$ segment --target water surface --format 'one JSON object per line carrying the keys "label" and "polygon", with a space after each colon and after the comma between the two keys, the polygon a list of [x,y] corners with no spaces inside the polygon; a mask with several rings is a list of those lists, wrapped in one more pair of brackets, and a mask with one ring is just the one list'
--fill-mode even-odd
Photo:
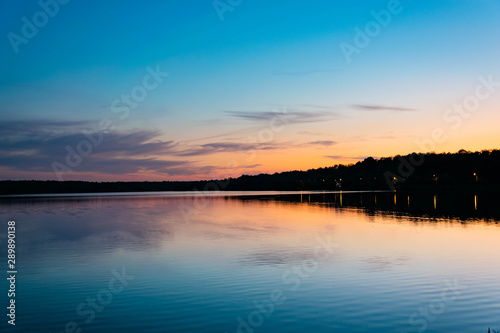
{"label": "water surface", "polygon": [[[5,262],[7,221],[13,219],[17,221],[17,317],[15,330],[2,321],[1,327],[18,332],[70,332],[79,328],[83,332],[416,332],[486,332],[488,327],[500,329],[500,254],[498,247],[500,236],[499,214],[493,197],[472,195],[453,197],[383,193],[285,193],[278,192],[199,196],[183,193],[72,196],[35,198],[3,198],[0,202],[2,262]],[[1,288],[9,289],[5,281]]]}

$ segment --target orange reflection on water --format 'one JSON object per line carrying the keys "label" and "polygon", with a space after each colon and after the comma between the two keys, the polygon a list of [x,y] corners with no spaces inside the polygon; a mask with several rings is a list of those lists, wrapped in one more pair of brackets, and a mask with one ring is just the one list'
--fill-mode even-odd
{"label": "orange reflection on water", "polygon": [[[291,248],[308,251],[317,246],[318,237],[329,237],[340,246],[336,253],[348,260],[353,267],[362,266],[371,258],[377,257],[394,264],[393,269],[412,269],[411,265],[419,262],[419,270],[429,270],[429,275],[436,269],[446,274],[455,274],[466,265],[476,264],[483,261],[500,260],[500,252],[493,251],[500,236],[500,228],[496,225],[478,221],[465,224],[455,220],[427,217],[407,217],[384,212],[368,213],[362,209],[351,207],[327,206],[328,202],[284,202],[269,200],[214,199],[210,200],[207,208],[190,223],[175,226],[175,234],[178,241],[183,240],[182,249],[190,252],[197,248],[196,252],[219,253],[226,251],[238,251],[243,248],[252,249],[265,248],[269,253],[280,254],[289,253]],[[343,194],[339,193],[339,204],[342,200]],[[433,197],[437,209],[437,196]],[[192,250],[185,250],[188,245]],[[438,253],[439,260],[435,260]]]}

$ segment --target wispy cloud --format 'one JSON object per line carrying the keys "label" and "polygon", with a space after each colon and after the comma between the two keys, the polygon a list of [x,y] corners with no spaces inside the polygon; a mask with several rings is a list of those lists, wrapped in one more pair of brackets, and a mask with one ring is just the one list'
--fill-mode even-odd
{"label": "wispy cloud", "polygon": [[226,152],[231,152],[246,151],[254,149],[254,145],[235,143],[223,143],[218,142],[212,143],[182,149],[174,153],[178,156],[199,156],[212,154]]}
{"label": "wispy cloud", "polygon": [[[68,154],[67,146],[74,151],[83,140],[90,140],[80,131],[89,127],[90,121],[14,121],[2,123],[0,127],[1,136],[0,143],[0,166],[10,167],[12,170],[52,172],[52,161],[64,163]],[[171,141],[165,141],[159,140],[160,133],[155,131],[136,130],[126,132],[108,131],[100,133],[102,140],[99,139],[99,135],[93,133],[95,139],[101,142],[97,145],[92,143],[92,152],[82,158],[81,172],[98,172],[114,174],[122,174],[133,173],[141,171],[168,172],[169,168],[190,164],[190,162],[182,160],[163,160],[161,155],[174,151],[176,145]]]}
{"label": "wispy cloud", "polygon": [[308,142],[307,145],[315,145],[326,146],[330,146],[338,144],[338,142],[329,140],[318,140],[320,141],[316,141]]}
{"label": "wispy cloud", "polygon": [[68,132],[76,128],[84,128],[84,126],[89,126],[96,122],[88,120],[66,121],[52,120],[45,120],[42,119],[38,120],[20,120],[2,121],[0,124],[0,131],[4,135],[9,133],[20,132],[47,132],[64,131]]}
{"label": "wispy cloud", "polygon": [[214,154],[219,153],[223,153],[244,152],[254,150],[270,150],[277,149],[286,148],[291,146],[291,144],[286,142],[278,143],[244,143],[222,142],[216,142],[212,143],[209,143],[184,149],[180,149],[173,153],[174,155],[181,156],[198,156]]}
{"label": "wispy cloud", "polygon": [[194,146],[186,148],[179,147],[176,151],[170,152],[174,155],[187,157],[188,156],[198,156],[209,155],[219,153],[230,153],[239,152],[256,151],[271,150],[288,149],[291,147],[314,146],[323,146],[325,147],[335,145],[339,142],[328,140],[317,140],[319,141],[314,141],[302,143],[288,142],[275,142],[253,143],[222,142],[216,142],[203,144],[198,146]]}
{"label": "wispy cloud", "polygon": [[277,118],[292,124],[309,123],[332,120],[340,117],[340,115],[334,112],[328,111],[309,111],[293,110],[289,110],[285,112],[257,112],[247,111],[225,111],[223,112],[231,117],[247,120],[254,121],[269,121],[277,117]]}
{"label": "wispy cloud", "polygon": [[[90,132],[91,137],[100,144],[92,143],[92,152],[82,157],[82,162],[73,171],[77,173],[98,173],[114,175],[123,175],[144,172],[173,175],[174,176],[184,175],[215,174],[221,166],[204,165],[191,157],[223,153],[231,153],[244,152],[252,150],[270,150],[290,147],[293,143],[285,142],[251,143],[241,143],[233,141],[219,141],[200,144],[187,144],[161,139],[162,133],[158,131],[136,129],[127,131],[108,130],[100,133]],[[53,173],[52,165],[54,161],[64,164],[68,154],[67,146],[75,152],[83,140],[92,141],[81,131],[93,128],[95,121],[59,121],[51,120],[29,121],[18,120],[0,123],[0,167],[8,168],[12,171]],[[242,169],[250,169],[257,168],[261,164],[252,164],[238,167]]]}
{"label": "wispy cloud", "polygon": [[[56,158],[65,156],[66,152],[65,147],[68,146],[75,148],[81,141],[87,139],[83,133],[77,133],[37,132],[32,129],[25,133],[16,133],[12,135],[5,135],[0,142],[0,156],[4,155],[9,152],[20,154],[27,154],[32,151],[41,156]],[[103,137],[102,141],[98,146],[93,149],[94,154],[111,154],[115,156],[129,157],[155,155],[167,153],[173,151],[175,144],[171,141],[152,140],[159,136],[159,132],[137,130],[130,132],[111,132],[101,133]],[[90,135],[97,135],[93,133]]]}
{"label": "wispy cloud", "polygon": [[351,107],[359,110],[368,111],[385,111],[404,112],[408,112],[414,111],[418,110],[413,108],[397,107],[388,106],[374,105],[361,104],[357,104],[355,105],[351,105]]}
{"label": "wispy cloud", "polygon": [[304,107],[318,109],[332,110],[336,109],[335,107],[322,105],[314,104],[302,104],[299,106]]}
{"label": "wispy cloud", "polygon": [[312,136],[317,137],[332,136],[331,133],[320,132],[310,131],[299,131],[298,130],[297,135]]}
{"label": "wispy cloud", "polygon": [[[99,155],[90,155],[85,158],[80,168],[73,170],[76,172],[93,172],[118,175],[149,171],[169,174],[172,167],[184,166],[190,163],[186,161],[159,160],[152,158],[148,159],[140,158],[122,158]],[[9,167],[13,170],[24,171],[53,172],[51,165],[54,160],[53,158],[37,154],[31,154],[27,155],[13,155],[2,158],[1,166]],[[64,157],[60,157],[62,158],[55,160],[60,162],[64,162]]]}

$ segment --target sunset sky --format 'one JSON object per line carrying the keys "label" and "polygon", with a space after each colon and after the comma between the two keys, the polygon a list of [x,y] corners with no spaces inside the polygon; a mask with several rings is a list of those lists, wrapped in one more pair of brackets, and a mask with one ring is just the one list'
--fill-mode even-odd
{"label": "sunset sky", "polygon": [[[284,1],[243,0],[111,1],[43,0],[38,1],[0,1],[0,179],[129,180],[190,180],[307,169],[356,162],[369,156],[382,157],[413,152],[500,149],[500,2],[496,0]],[[436,129],[440,129],[439,139],[432,139]]]}

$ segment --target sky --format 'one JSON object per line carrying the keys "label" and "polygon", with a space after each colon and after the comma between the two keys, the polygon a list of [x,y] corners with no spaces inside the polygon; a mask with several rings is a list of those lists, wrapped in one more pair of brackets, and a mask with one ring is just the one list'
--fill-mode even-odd
{"label": "sky", "polygon": [[28,1],[0,0],[0,179],[81,180],[188,180],[236,177],[242,174],[272,173],[354,163],[370,156],[377,158],[415,152],[499,149],[500,61],[500,0],[307,1],[219,0],[138,1],[54,0]]}

